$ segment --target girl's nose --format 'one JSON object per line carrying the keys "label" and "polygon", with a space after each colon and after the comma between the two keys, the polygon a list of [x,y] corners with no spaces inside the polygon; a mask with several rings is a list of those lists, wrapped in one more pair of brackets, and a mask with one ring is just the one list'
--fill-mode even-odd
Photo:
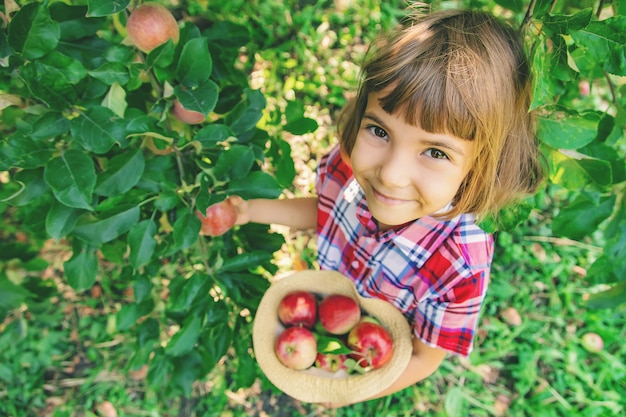
{"label": "girl's nose", "polygon": [[412,167],[408,160],[409,156],[407,152],[402,152],[402,150],[390,150],[381,160],[379,171],[379,178],[382,184],[387,187],[404,187],[409,185]]}

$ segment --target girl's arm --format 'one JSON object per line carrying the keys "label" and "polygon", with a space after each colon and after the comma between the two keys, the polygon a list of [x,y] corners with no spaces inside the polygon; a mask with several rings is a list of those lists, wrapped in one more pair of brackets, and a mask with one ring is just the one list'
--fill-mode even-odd
{"label": "girl's arm", "polygon": [[[422,342],[417,337],[413,337],[413,352],[406,369],[390,387],[376,395],[364,401],[367,401],[386,396],[397,392],[417,383],[426,378],[436,371],[442,362],[446,355],[445,351],[441,349],[428,346]],[[329,403],[325,406],[332,408],[336,408],[348,405],[351,403]]]}
{"label": "girl's arm", "polygon": [[245,224],[251,222],[255,223],[284,225],[296,229],[306,229],[315,228],[317,223],[317,197],[309,197],[282,199],[260,199],[244,200],[240,197],[236,196],[228,197],[237,210],[237,224]]}
{"label": "girl's arm", "polygon": [[420,341],[417,337],[413,337],[413,354],[406,369],[394,383],[388,388],[370,399],[380,398],[392,394],[408,387],[426,378],[436,371],[446,356],[446,352],[442,349],[429,346]]}

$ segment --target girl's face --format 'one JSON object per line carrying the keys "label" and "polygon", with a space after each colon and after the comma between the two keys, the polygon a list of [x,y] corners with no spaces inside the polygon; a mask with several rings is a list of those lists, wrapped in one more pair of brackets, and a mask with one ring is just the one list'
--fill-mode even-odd
{"label": "girl's face", "polygon": [[409,125],[402,116],[387,113],[380,105],[379,99],[385,95],[385,91],[369,94],[368,103],[350,158],[355,178],[364,190],[369,209],[382,230],[433,214],[445,207],[452,201],[470,169],[473,152],[473,142],[450,135],[429,133],[416,126]]}

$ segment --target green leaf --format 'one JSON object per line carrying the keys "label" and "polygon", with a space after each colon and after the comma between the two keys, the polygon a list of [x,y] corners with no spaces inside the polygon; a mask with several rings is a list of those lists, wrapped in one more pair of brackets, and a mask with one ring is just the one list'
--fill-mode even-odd
{"label": "green leaf", "polygon": [[194,347],[199,337],[202,326],[202,319],[198,316],[190,316],[185,322],[180,330],[173,336],[171,340],[165,348],[166,354],[173,356],[181,356],[191,351]]}
{"label": "green leaf", "polygon": [[622,282],[612,286],[610,289],[598,293],[590,294],[585,304],[589,308],[595,309],[606,308],[615,308],[624,303],[626,303],[626,282]]}
{"label": "green leaf", "polygon": [[37,65],[41,66],[38,72],[40,77],[46,76],[50,81],[48,85],[56,90],[59,89],[60,83],[77,84],[87,76],[88,72],[81,62],[76,59],[60,53],[56,51],[53,51],[37,61]]}
{"label": "green leaf", "polygon": [[188,278],[180,277],[176,279],[175,285],[171,286],[170,299],[170,307],[171,311],[188,313],[194,301],[202,297],[206,297],[211,286],[211,280],[208,279],[206,275],[197,273]]}
{"label": "green leaf", "polygon": [[139,324],[136,329],[137,338],[137,342],[140,347],[144,347],[151,346],[158,341],[160,335],[159,322],[154,318],[147,318],[146,320]]}
{"label": "green leaf", "polygon": [[238,195],[245,199],[260,198],[277,198],[282,193],[282,189],[279,185],[274,177],[262,171],[254,171],[244,178],[240,179],[234,179],[228,183],[228,192],[231,194]]}
{"label": "green leaf", "polygon": [[60,37],[60,29],[59,24],[51,19],[47,6],[41,3],[30,3],[21,8],[12,19],[8,28],[8,40],[9,44],[14,50],[22,55],[27,59],[35,59],[40,58],[55,49],[58,44]]}
{"label": "green leaf", "polygon": [[45,113],[33,123],[31,135],[30,136],[36,139],[48,139],[68,133],[70,124],[69,120],[62,115],[62,114],[55,111],[51,111]]}
{"label": "green leaf", "polygon": [[[211,368],[226,354],[233,340],[234,331],[228,324],[228,320],[224,320],[212,325],[205,325],[201,337],[199,341],[206,350],[209,357],[204,360],[208,361]],[[214,308],[223,309],[223,303],[211,303],[210,308]]]}
{"label": "green leaf", "polygon": [[348,348],[342,340],[336,337],[319,335],[319,333],[316,337],[318,349],[318,352],[326,354],[348,354],[352,353],[352,349]]}
{"label": "green leaf", "polygon": [[211,124],[201,128],[196,134],[193,140],[200,142],[204,148],[210,148],[215,147],[216,143],[224,141],[233,136],[233,134],[229,126],[221,124]]}
{"label": "green leaf", "polygon": [[48,107],[57,111],[62,111],[71,107],[73,103],[77,101],[78,94],[76,90],[75,85],[68,81],[62,71],[48,65],[43,60],[38,60],[24,66],[20,71],[21,77],[32,95],[49,106]]}
{"label": "green leaf", "polygon": [[549,163],[549,179],[554,183],[562,186],[570,190],[581,190],[590,185],[600,189],[612,184],[611,164],[606,161],[592,158],[574,151],[549,149],[548,147],[544,147],[544,154]]}
{"label": "green leaf", "polygon": [[314,119],[308,118],[302,118],[287,123],[283,127],[286,131],[295,135],[302,135],[313,132],[317,129],[319,125]]}
{"label": "green leaf", "polygon": [[70,260],[64,262],[64,271],[69,285],[77,291],[82,291],[91,288],[96,281],[98,270],[98,263],[96,255],[96,249],[88,245],[75,244],[73,250],[73,254]]}
{"label": "green leaf", "polygon": [[95,246],[97,246],[110,241],[129,231],[139,220],[140,211],[139,207],[132,207],[115,214],[102,218],[92,218],[82,219],[76,226],[71,234]]}
{"label": "green leaf", "polygon": [[126,100],[126,92],[118,83],[114,83],[109,90],[107,94],[104,98],[101,104],[105,107],[110,109],[118,116],[122,118],[124,117],[128,104]]}
{"label": "green leaf", "polygon": [[129,70],[125,65],[119,62],[107,62],[95,70],[89,71],[89,75],[99,80],[108,85],[112,85],[116,83],[123,85],[127,84],[130,78]]}
{"label": "green leaf", "polygon": [[137,184],[143,175],[145,167],[145,160],[143,154],[139,148],[116,156],[111,159],[106,170],[99,175],[96,184],[95,193],[104,196],[113,196],[123,194],[127,192]]}
{"label": "green leaf", "polygon": [[146,63],[148,67],[154,67],[155,72],[159,81],[164,81],[172,76],[171,75],[168,67],[173,62],[176,48],[172,39],[168,39],[168,40],[151,51],[146,58]]}
{"label": "green leaf", "polygon": [[463,397],[463,393],[461,389],[457,387],[451,387],[447,392],[445,398],[444,405],[445,411],[448,417],[462,417],[466,415],[465,401]]}
{"label": "green leaf", "polygon": [[237,371],[235,375],[235,380],[238,387],[250,387],[258,378],[256,367],[257,368],[256,360],[253,356],[249,354],[249,347],[251,343],[249,337],[241,337],[242,332],[240,329],[240,337],[233,338],[233,342],[235,349],[237,361]]}
{"label": "green leaf", "polygon": [[111,15],[115,14],[125,9],[129,4],[131,0],[88,0],[88,11],[87,16],[92,17],[97,17]]}
{"label": "green leaf", "polygon": [[188,248],[197,241],[201,227],[201,223],[194,213],[187,211],[177,219],[174,225],[174,241],[178,250],[183,250]]}
{"label": "green leaf", "polygon": [[96,35],[97,31],[101,29],[106,20],[104,18],[86,17],[88,10],[86,6],[71,6],[60,2],[56,2],[49,5],[50,16],[53,20],[59,23],[61,32],[61,41],[74,41],[86,37]]}
{"label": "green leaf", "polygon": [[262,263],[273,258],[273,254],[271,252],[261,251],[256,251],[252,252],[244,252],[233,257],[225,259],[219,270],[221,272],[245,271],[251,268],[257,268]]}
{"label": "green leaf", "polygon": [[154,352],[154,356],[151,360],[147,376],[147,380],[151,389],[157,390],[169,383],[169,376],[173,370],[173,364],[170,358],[165,355],[162,349],[158,349]]}
{"label": "green leaf", "polygon": [[294,160],[291,153],[291,146],[286,140],[278,139],[272,143],[271,151],[275,169],[275,176],[280,186],[285,188],[291,185],[296,175]]}
{"label": "green leaf", "polygon": [[541,115],[537,118],[538,124],[538,135],[542,142],[558,149],[578,149],[585,146],[593,141],[597,135],[598,131],[598,127],[602,117],[599,113],[593,112],[588,112],[584,114],[578,114],[573,112],[560,110],[553,110],[546,114]]}
{"label": "green leaf", "polygon": [[116,317],[117,329],[121,331],[127,330],[136,324],[140,318],[152,312],[154,308],[154,301],[151,299],[146,299],[145,301],[127,304],[121,308]]}
{"label": "green leaf", "polygon": [[4,138],[0,144],[0,170],[7,170],[11,167],[19,167],[25,169],[36,168],[44,166],[48,161],[52,155],[53,151],[48,145],[39,141],[35,141],[32,137],[21,132],[17,132],[14,134]]}
{"label": "green leaf", "polygon": [[83,212],[83,210],[66,206],[60,203],[55,202],[47,213],[45,222],[46,232],[57,242],[62,238],[68,235],[74,227],[79,217]]}
{"label": "green leaf", "polygon": [[211,54],[209,52],[207,38],[199,38],[191,39],[185,43],[178,64],[176,71],[176,76],[180,83],[186,87],[191,88],[197,87],[208,81],[211,75],[213,64]]}
{"label": "green leaf", "polygon": [[522,11],[524,6],[524,2],[521,0],[496,0],[496,3],[501,6],[505,8],[509,9],[517,13],[521,12]]}
{"label": "green leaf", "polygon": [[184,395],[191,395],[193,384],[203,376],[202,356],[196,351],[192,350],[186,354],[175,358],[173,361],[174,365],[173,372],[171,376],[171,384],[179,388]]}
{"label": "green leaf", "polygon": [[136,303],[141,303],[145,300],[149,299],[153,287],[152,283],[150,279],[144,275],[140,275],[135,278],[133,285],[133,292]]}
{"label": "green leaf", "polygon": [[203,32],[209,41],[209,42],[214,41],[220,45],[226,46],[230,48],[238,49],[239,47],[244,46],[250,41],[250,29],[244,25],[225,20],[214,21],[212,25]]}
{"label": "green leaf", "polygon": [[0,315],[3,310],[11,310],[20,306],[25,301],[26,301],[31,294],[24,287],[13,284],[12,282],[5,278],[0,277]]}
{"label": "green leaf", "polygon": [[154,237],[157,232],[157,225],[152,219],[146,219],[133,226],[129,232],[128,239],[128,244],[130,249],[129,260],[132,267],[137,269],[146,264],[151,260],[157,243]]}
{"label": "green leaf", "polygon": [[592,21],[584,28],[571,34],[575,42],[582,50],[581,54],[587,61],[595,62],[606,71],[614,75],[626,76],[626,16],[615,16],[599,21]]}
{"label": "green leaf", "polygon": [[44,177],[46,182],[51,188],[56,198],[63,204],[69,207],[92,210],[91,204],[93,192],[96,181],[95,167],[91,158],[81,151],[75,150],[70,150],[49,161],[46,165],[44,172]]}
{"label": "green leaf", "polygon": [[197,111],[202,113],[206,116],[214,110],[219,96],[219,88],[213,81],[209,80],[194,89],[188,89],[179,85],[175,87],[174,92],[177,97],[185,109],[192,111]]}
{"label": "green leaf", "polygon": [[97,154],[103,154],[109,151],[115,143],[122,143],[125,138],[125,122],[110,109],[102,106],[96,106],[72,121],[71,126],[71,132],[74,139],[80,143],[84,149],[91,151]]}
{"label": "green leaf", "polygon": [[597,230],[598,226],[612,214],[616,199],[616,196],[602,197],[598,203],[585,198],[581,198],[563,207],[553,221],[552,226],[552,230],[556,235],[568,237],[572,239],[581,239],[592,234]]}
{"label": "green leaf", "polygon": [[553,39],[549,39],[539,35],[533,47],[531,57],[533,70],[536,74],[533,85],[533,99],[530,108],[532,110],[548,104],[553,104],[557,99],[562,88],[561,81],[567,81],[575,76],[574,70],[570,68],[568,61],[567,47],[562,37],[558,36]]}
{"label": "green leaf", "polygon": [[266,100],[263,94],[258,90],[245,89],[245,93],[246,97],[243,101],[236,105],[234,109],[228,114],[225,120],[230,127],[235,136],[239,136],[254,129],[262,116],[262,112],[266,105]]}
{"label": "green leaf", "polygon": [[214,174],[218,179],[226,175],[233,179],[238,179],[245,178],[248,174],[253,166],[255,157],[254,153],[250,147],[242,145],[234,145],[221,154],[214,167]]}
{"label": "green leaf", "polygon": [[18,191],[9,196],[5,197],[2,201],[18,207],[30,204],[34,201],[36,201],[47,194],[50,190],[43,177],[43,170],[39,169],[29,170],[31,169],[25,169],[15,173],[12,180],[21,187]]}
{"label": "green leaf", "polygon": [[590,22],[593,16],[593,11],[591,7],[580,11],[572,15],[554,14],[549,14],[542,19],[543,24],[542,28],[547,32],[553,35],[570,34],[575,31],[585,28]]}

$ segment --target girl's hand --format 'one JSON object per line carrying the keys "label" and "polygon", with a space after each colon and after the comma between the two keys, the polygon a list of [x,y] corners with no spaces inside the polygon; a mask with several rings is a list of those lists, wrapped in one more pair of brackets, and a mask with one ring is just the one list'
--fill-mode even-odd
{"label": "girl's hand", "polygon": [[227,198],[235,209],[237,214],[237,216],[235,224],[242,225],[246,224],[250,222],[250,202],[245,200],[239,196],[231,196]]}

